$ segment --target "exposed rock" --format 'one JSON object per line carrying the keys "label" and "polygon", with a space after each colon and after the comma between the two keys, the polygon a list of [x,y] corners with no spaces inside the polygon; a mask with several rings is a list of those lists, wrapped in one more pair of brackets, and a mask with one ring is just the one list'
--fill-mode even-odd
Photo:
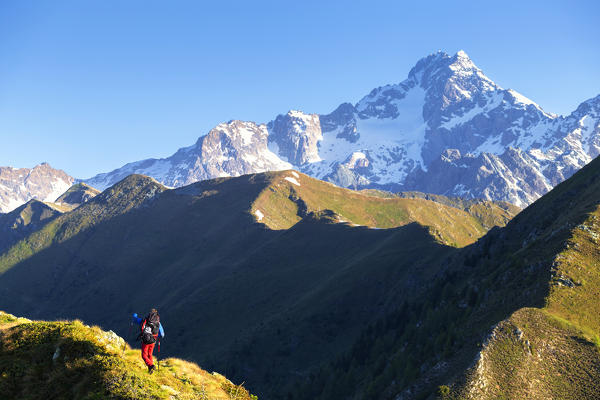
{"label": "exposed rock", "polygon": [[74,183],[75,179],[67,174],[63,171],[52,168],[48,163],[43,163],[31,169],[25,168],[0,167],[0,212],[6,213],[13,210],[32,199],[48,202],[53,202],[69,188]]}

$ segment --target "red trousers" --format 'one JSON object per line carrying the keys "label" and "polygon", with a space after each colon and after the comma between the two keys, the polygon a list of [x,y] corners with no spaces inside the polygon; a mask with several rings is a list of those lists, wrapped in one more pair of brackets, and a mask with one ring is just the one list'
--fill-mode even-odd
{"label": "red trousers", "polygon": [[156,343],[146,344],[141,343],[141,351],[142,357],[147,366],[152,366],[153,364],[153,359],[152,355],[153,353],[154,347]]}

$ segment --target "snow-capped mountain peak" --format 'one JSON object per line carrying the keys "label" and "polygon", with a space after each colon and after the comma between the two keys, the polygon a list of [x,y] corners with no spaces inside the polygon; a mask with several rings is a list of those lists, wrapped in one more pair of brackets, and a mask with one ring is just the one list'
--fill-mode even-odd
{"label": "snow-capped mountain peak", "polygon": [[52,168],[48,163],[42,163],[32,168],[24,168],[0,167],[0,212],[9,212],[32,199],[48,202],[53,202],[61,195],[69,189],[75,180],[63,171]]}
{"label": "snow-capped mountain peak", "polygon": [[436,193],[510,201],[518,205],[526,205],[572,174],[600,152],[600,96],[586,101],[569,117],[557,117],[515,90],[502,88],[487,77],[463,50],[451,56],[441,51],[428,55],[417,62],[404,81],[375,88],[355,104],[344,103],[328,114],[308,114],[298,110],[290,110],[264,125],[241,121],[232,121],[218,125],[191,147],[181,149],[168,159],[139,161],[86,181],[93,186],[103,188],[134,172],[150,175],[169,186],[179,186],[202,179],[279,169],[295,168],[309,175],[344,186],[382,188],[392,190],[419,190]]}

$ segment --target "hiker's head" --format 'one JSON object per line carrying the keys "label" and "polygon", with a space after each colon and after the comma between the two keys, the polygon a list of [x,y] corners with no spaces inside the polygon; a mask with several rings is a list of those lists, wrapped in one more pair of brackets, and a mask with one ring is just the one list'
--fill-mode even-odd
{"label": "hiker's head", "polygon": [[153,308],[150,310],[151,315],[153,313],[158,313],[157,309]]}

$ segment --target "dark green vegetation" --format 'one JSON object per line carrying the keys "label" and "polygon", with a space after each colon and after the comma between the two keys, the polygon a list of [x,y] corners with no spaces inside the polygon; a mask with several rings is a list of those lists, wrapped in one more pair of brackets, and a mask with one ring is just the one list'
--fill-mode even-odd
{"label": "dark green vegetation", "polygon": [[438,271],[437,261],[456,250],[450,246],[471,243],[486,232],[484,220],[497,219],[499,225],[511,218],[511,211],[486,202],[491,211],[484,219],[461,209],[422,199],[385,199],[341,189],[290,171],[284,171],[202,182],[171,191],[149,178],[133,175],[68,213],[59,216],[0,255],[0,308],[33,318],[79,318],[126,334],[129,312],[144,312],[157,305],[168,332],[163,351],[198,361],[204,368],[221,371],[238,382],[245,381],[252,390],[269,398],[283,398],[312,371],[350,348],[366,325],[396,310],[400,303],[417,299]]}
{"label": "dark green vegetation", "polygon": [[596,399],[600,390],[600,313],[600,159],[596,159],[572,177],[516,216],[505,228],[494,229],[474,244],[445,254],[445,258],[436,261],[436,276],[419,295],[399,302],[396,309],[364,330],[348,351],[312,374],[308,382],[297,389],[295,398],[308,399],[352,398],[371,399],[415,398],[474,399]]}
{"label": "dark green vegetation", "polygon": [[56,322],[32,321],[0,312],[0,398],[5,399],[118,399],[229,400],[251,400],[256,398],[248,393],[244,387],[235,385],[219,374],[203,371],[196,365],[182,360],[170,358],[161,361],[161,369],[150,376],[140,357],[140,351],[132,349],[119,337],[112,332],[106,332],[96,327],[89,327],[78,321],[64,321]]}
{"label": "dark green vegetation", "polygon": [[39,229],[62,213],[62,210],[51,203],[45,203],[34,199],[12,211],[5,214],[0,214],[0,252],[4,251],[30,234]]}

